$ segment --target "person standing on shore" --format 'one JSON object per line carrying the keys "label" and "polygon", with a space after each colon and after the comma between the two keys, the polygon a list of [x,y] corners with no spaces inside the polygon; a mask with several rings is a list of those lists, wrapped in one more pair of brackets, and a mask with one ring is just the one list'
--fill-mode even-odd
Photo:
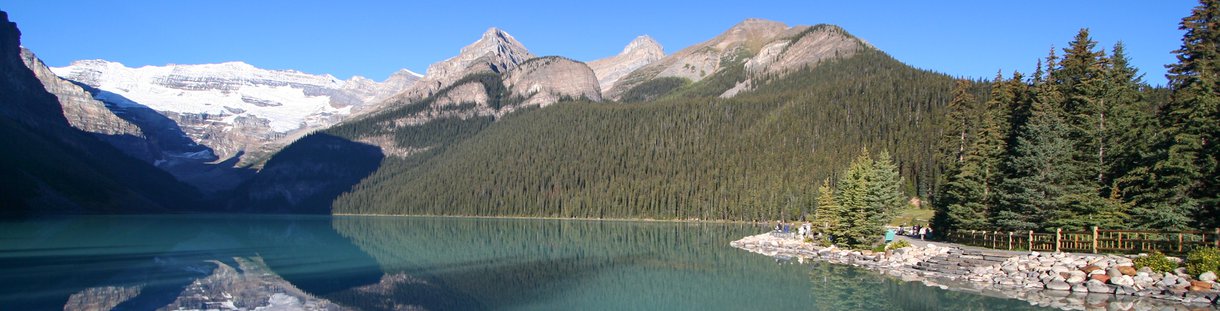
{"label": "person standing on shore", "polygon": [[928,228],[926,227],[920,227],[919,231],[918,229],[918,234],[920,238],[920,240],[924,240],[926,235],[928,231]]}

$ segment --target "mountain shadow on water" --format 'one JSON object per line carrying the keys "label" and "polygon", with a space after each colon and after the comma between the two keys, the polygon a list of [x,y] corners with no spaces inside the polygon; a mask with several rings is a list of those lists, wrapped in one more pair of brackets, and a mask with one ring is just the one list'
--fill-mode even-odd
{"label": "mountain shadow on water", "polygon": [[313,133],[302,138],[279,152],[268,161],[260,172],[236,190],[234,198],[228,205],[229,210],[235,212],[268,213],[330,214],[332,204],[337,197],[374,172],[380,165],[385,156],[379,147],[324,133]]}

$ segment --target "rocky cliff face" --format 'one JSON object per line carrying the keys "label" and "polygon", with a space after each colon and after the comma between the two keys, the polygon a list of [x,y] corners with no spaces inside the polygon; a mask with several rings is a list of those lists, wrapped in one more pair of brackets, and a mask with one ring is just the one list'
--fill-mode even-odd
{"label": "rocky cliff face", "polygon": [[638,37],[629,43],[618,55],[586,63],[595,73],[602,90],[612,89],[618,80],[638,69],[664,57],[664,51],[661,45],[646,35]]}
{"label": "rocky cliff face", "polygon": [[532,59],[522,64],[515,70],[508,73],[504,80],[504,84],[508,87],[512,96],[522,98],[521,105],[535,105],[544,107],[565,98],[584,98],[595,101],[601,101],[601,92],[597,76],[591,68],[583,63],[560,57],[549,56]]}
{"label": "rocky cliff face", "polygon": [[143,134],[137,126],[121,118],[106,107],[104,103],[93,98],[91,94],[80,86],[56,76],[32,51],[22,48],[21,53],[22,60],[41,82],[47,91],[57,96],[64,116],[72,126],[83,131],[104,135],[129,135],[142,138]]}
{"label": "rocky cliff face", "polygon": [[524,61],[535,57],[524,46],[508,33],[494,27],[488,29],[479,40],[462,48],[458,55],[443,61],[431,65],[421,80],[388,102],[397,103],[415,102],[436,94],[447,87],[451,86],[459,80],[472,74],[487,73],[501,74],[511,71]]}
{"label": "rocky cliff face", "polygon": [[850,56],[860,49],[872,47],[865,42],[850,35],[837,26],[826,25],[789,27],[782,23],[758,19],[747,19],[712,39],[692,46],[633,71],[608,89],[603,86],[605,98],[617,99],[631,88],[657,78],[675,77],[697,82],[730,67],[737,69],[744,67],[745,73],[733,88],[725,92],[721,97],[729,97],[753,88],[751,79],[763,76],[781,76],[790,72],[811,66],[832,58]]}
{"label": "rocky cliff face", "polygon": [[216,64],[152,66],[129,68],[119,63],[100,60],[76,61],[69,66],[51,69],[59,76],[92,88],[92,96],[117,109],[151,109],[172,120],[177,127],[193,141],[210,149],[216,160],[239,157],[238,164],[256,160],[273,152],[300,135],[335,123],[367,103],[385,98],[414,84],[419,77],[408,71],[401,71],[385,81],[380,83],[359,77],[344,81],[329,75],[314,75],[288,70],[265,70],[240,62]]}
{"label": "rocky cliff face", "polygon": [[[164,211],[195,208],[200,195],[177,181],[170,175],[125,154],[72,125],[65,116],[64,108],[25,62],[20,49],[20,32],[4,11],[0,11],[0,145],[7,146],[0,149],[0,189],[0,216],[22,216],[42,214],[83,213],[127,213]],[[106,129],[115,132],[132,130],[108,116],[98,116],[99,120],[110,120],[113,127]],[[84,104],[68,110],[79,116],[89,115],[79,112],[97,107]]]}

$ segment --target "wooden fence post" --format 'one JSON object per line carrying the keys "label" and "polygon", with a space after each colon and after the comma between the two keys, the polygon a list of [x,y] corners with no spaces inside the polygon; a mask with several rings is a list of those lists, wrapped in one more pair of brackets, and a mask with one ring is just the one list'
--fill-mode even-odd
{"label": "wooden fence post", "polygon": [[1013,233],[1015,233],[1011,231],[1009,232],[1008,233],[1008,250],[1013,250]]}
{"label": "wooden fence post", "polygon": [[1215,228],[1216,238],[1214,242],[1216,248],[1220,248],[1220,228]]}
{"label": "wooden fence post", "polygon": [[1099,235],[1097,226],[1093,226],[1092,247],[1092,253],[1098,253],[1098,241]]}
{"label": "wooden fence post", "polygon": [[1181,253],[1183,248],[1184,233],[1180,232],[1178,234],[1178,243],[1177,252]]}
{"label": "wooden fence post", "polygon": [[1034,241],[1033,231],[1029,229],[1028,233],[1028,237],[1027,241],[1029,245],[1029,246],[1028,250],[1032,252],[1034,249],[1033,245]]}
{"label": "wooden fence post", "polygon": [[1056,252],[1060,252],[1061,239],[1062,233],[1062,229],[1057,227],[1056,232],[1055,246],[1054,251]]}

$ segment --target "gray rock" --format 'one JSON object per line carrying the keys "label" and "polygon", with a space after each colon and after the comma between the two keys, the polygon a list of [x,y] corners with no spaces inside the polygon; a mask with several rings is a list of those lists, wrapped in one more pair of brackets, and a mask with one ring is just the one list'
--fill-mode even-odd
{"label": "gray rock", "polygon": [[1178,280],[1178,277],[1174,275],[1166,273],[1162,279],[1160,283],[1162,286],[1169,287],[1176,285]]}
{"label": "gray rock", "polygon": [[1154,274],[1155,272],[1149,267],[1143,267],[1137,270],[1137,274],[1138,273],[1140,272],[1150,274]]}
{"label": "gray rock", "polygon": [[1089,280],[1085,284],[1089,292],[1094,293],[1113,293],[1114,291],[1108,286],[1100,281],[1096,280]]}
{"label": "gray rock", "polygon": [[1082,283],[1086,280],[1087,276],[1083,271],[1074,270],[1069,272],[1069,277],[1065,281],[1071,284],[1077,284]]}
{"label": "gray rock", "polygon": [[1211,271],[1208,271],[1203,273],[1199,275],[1198,280],[1208,282],[1212,282],[1216,281],[1217,277],[1216,273]]}
{"label": "gray rock", "polygon": [[1054,280],[1048,283],[1045,283],[1047,289],[1054,290],[1064,291],[1071,290],[1071,285],[1063,281],[1059,280]]}
{"label": "gray rock", "polygon": [[1116,278],[1123,275],[1117,268],[1113,267],[1107,269],[1106,274],[1112,278]]}
{"label": "gray rock", "polygon": [[1123,275],[1116,278],[1112,278],[1109,282],[1116,285],[1125,286],[1132,286],[1136,283],[1135,282],[1131,276]]}
{"label": "gray rock", "polygon": [[1057,265],[1052,267],[1050,271],[1057,274],[1059,273],[1071,271],[1073,269],[1068,268],[1064,266]]}
{"label": "gray rock", "polygon": [[1082,283],[1078,284],[1076,284],[1071,286],[1071,291],[1073,292],[1077,292],[1085,293],[1089,292],[1087,286]]}

